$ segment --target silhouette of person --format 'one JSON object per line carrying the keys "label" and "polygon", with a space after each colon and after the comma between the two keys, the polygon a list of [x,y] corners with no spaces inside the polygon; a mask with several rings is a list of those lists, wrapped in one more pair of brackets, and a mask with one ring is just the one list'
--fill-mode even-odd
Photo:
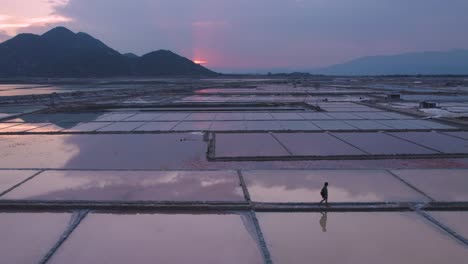
{"label": "silhouette of person", "polygon": [[322,227],[322,231],[325,232],[327,232],[327,212],[319,212],[321,213],[321,217],[319,221],[320,226]]}
{"label": "silhouette of person", "polygon": [[321,205],[325,200],[325,204],[327,208],[328,206],[328,182],[325,182],[323,188],[322,188],[320,193],[322,198],[322,199],[319,204]]}

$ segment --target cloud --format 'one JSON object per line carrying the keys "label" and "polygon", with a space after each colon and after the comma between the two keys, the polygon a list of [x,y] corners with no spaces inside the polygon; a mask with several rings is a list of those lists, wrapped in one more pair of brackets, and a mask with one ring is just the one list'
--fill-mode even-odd
{"label": "cloud", "polygon": [[29,0],[29,5],[21,6],[11,0],[3,0],[2,2],[4,10],[9,13],[0,14],[0,30],[4,31],[8,35],[12,36],[20,32],[27,31],[31,28],[32,29],[44,28],[69,22],[73,19],[54,13],[55,9],[61,6],[68,4],[68,0]]}
{"label": "cloud", "polygon": [[12,35],[16,34],[19,30],[32,27],[44,27],[52,25],[61,24],[66,23],[71,21],[73,19],[58,15],[50,15],[43,17],[24,18],[12,17],[8,17],[4,16],[0,21],[0,30],[4,30],[7,34]]}

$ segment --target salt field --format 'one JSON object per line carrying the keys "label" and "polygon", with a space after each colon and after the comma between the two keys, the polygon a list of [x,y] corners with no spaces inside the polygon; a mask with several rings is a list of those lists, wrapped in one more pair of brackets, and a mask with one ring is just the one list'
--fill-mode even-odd
{"label": "salt field", "polygon": [[[468,257],[468,231],[465,224],[468,217],[468,121],[463,115],[449,116],[434,115],[436,111],[468,110],[468,89],[445,87],[443,78],[418,79],[356,78],[351,79],[316,76],[291,78],[185,79],[157,79],[133,80],[130,85],[92,80],[71,85],[41,81],[0,85],[0,233],[3,238],[0,263],[339,263],[445,263],[465,264]],[[320,192],[325,182],[329,183],[329,207],[320,203]],[[438,102],[434,108],[424,109],[419,103],[427,98]],[[398,98],[387,97],[396,93],[402,96]]]}

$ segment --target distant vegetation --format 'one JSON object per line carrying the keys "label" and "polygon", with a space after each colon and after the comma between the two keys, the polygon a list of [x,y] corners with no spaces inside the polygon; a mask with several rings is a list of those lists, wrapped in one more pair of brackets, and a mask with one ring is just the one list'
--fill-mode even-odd
{"label": "distant vegetation", "polygon": [[86,33],[75,33],[63,27],[57,27],[42,35],[22,34],[0,44],[0,77],[17,77],[21,76],[30,77],[102,77],[125,76],[141,76],[184,75],[211,76],[217,74],[208,69],[170,51],[162,50],[152,52],[140,57],[132,53],[121,54]]}

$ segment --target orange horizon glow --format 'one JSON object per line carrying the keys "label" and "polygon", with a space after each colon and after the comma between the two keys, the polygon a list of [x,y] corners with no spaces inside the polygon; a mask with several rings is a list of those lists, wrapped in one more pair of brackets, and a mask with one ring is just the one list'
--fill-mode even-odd
{"label": "orange horizon glow", "polygon": [[198,64],[207,64],[208,62],[206,60],[196,59],[192,61],[195,63]]}

